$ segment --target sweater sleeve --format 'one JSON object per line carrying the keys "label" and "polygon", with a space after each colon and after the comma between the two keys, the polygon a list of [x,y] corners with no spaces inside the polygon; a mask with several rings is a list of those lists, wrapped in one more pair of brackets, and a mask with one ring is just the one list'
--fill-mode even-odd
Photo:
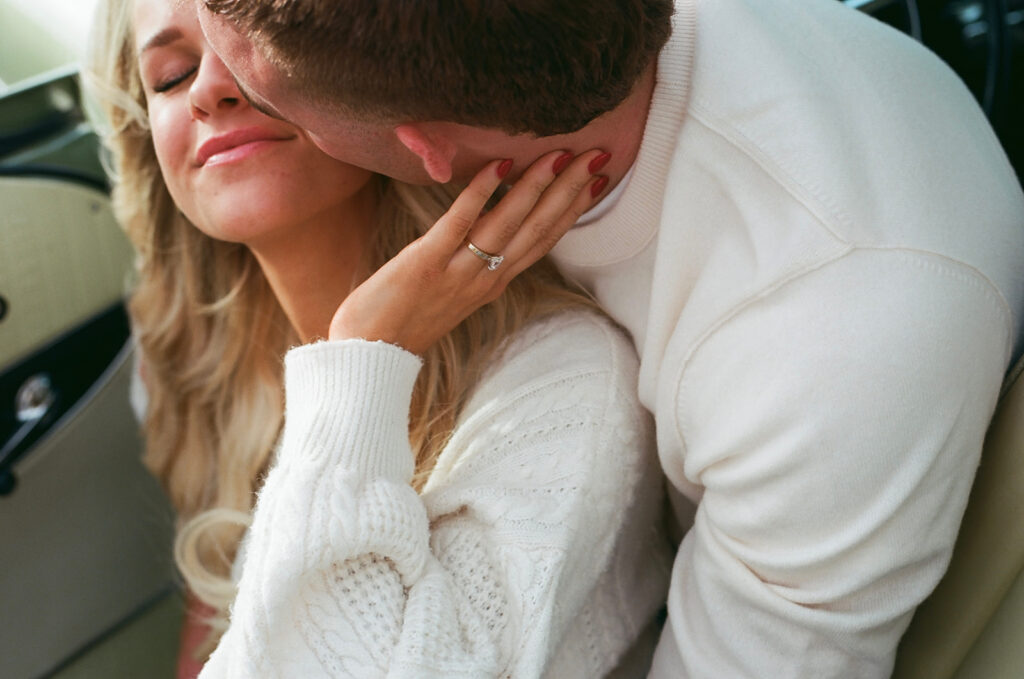
{"label": "sweater sleeve", "polygon": [[420,361],[395,346],[357,341],[321,343],[292,350],[286,357],[286,423],[279,455],[257,502],[229,627],[201,677],[337,676],[440,677],[540,676],[571,619],[607,567],[615,534],[639,475],[648,426],[619,372],[635,375],[635,368],[616,351],[600,360],[559,360],[559,332],[520,348],[482,382],[421,496],[410,486],[414,460],[408,442],[408,408]]}
{"label": "sweater sleeve", "polygon": [[819,679],[883,678],[890,675],[896,646],[915,608],[935,586],[947,566],[1011,346],[1010,317],[1006,303],[984,278],[961,264],[926,253],[894,251],[855,251],[756,299],[729,317],[692,353],[673,394],[666,388],[664,402],[687,455],[670,470],[705,488],[694,524],[678,552],[670,597],[668,626],[653,676]]}

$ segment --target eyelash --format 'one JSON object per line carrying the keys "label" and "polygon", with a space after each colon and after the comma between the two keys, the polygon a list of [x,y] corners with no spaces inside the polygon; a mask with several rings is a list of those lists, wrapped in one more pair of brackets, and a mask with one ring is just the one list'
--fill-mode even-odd
{"label": "eyelash", "polygon": [[179,75],[160,82],[153,87],[154,92],[159,93],[167,92],[190,77],[196,71],[196,67],[191,67]]}

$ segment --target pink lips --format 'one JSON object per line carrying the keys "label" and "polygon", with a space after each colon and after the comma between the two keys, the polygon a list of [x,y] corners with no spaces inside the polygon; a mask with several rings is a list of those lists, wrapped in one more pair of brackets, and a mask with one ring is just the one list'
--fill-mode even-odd
{"label": "pink lips", "polygon": [[291,139],[292,136],[283,135],[264,128],[256,127],[250,127],[235,130],[207,140],[199,148],[196,155],[196,163],[200,166],[208,164],[217,164],[243,158],[267,143]]}

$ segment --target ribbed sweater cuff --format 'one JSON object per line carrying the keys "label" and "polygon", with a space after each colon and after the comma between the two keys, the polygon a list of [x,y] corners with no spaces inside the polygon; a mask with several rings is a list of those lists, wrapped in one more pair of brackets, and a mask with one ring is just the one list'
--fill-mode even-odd
{"label": "ribbed sweater cuff", "polygon": [[286,421],[278,465],[318,465],[326,471],[341,467],[362,478],[385,478],[404,483],[411,479],[414,463],[408,439],[408,421],[412,390],[422,362],[418,357],[394,345],[360,340],[319,342],[291,349],[285,358]]}

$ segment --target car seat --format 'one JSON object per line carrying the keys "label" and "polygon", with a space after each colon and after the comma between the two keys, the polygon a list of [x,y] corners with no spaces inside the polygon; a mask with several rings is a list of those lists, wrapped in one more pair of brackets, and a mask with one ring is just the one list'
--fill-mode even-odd
{"label": "car seat", "polygon": [[980,464],[948,571],[931,596],[918,608],[898,650],[893,677],[897,679],[1020,679],[1024,674],[1024,377],[1024,358],[1012,369],[986,438]]}

